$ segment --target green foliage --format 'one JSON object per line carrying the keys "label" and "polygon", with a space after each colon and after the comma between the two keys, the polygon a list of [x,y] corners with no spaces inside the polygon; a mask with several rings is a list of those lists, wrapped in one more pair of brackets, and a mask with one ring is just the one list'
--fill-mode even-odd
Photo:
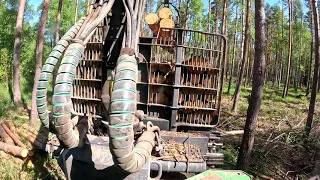
{"label": "green foliage", "polygon": [[221,167],[224,169],[234,169],[237,161],[238,152],[234,149],[229,149],[230,148],[226,149],[221,149],[220,152],[224,154],[224,162],[225,162],[223,166]]}
{"label": "green foliage", "polygon": [[9,91],[9,90],[6,84],[2,83],[0,83],[0,98],[1,96],[0,101],[0,117],[6,114],[6,113],[8,109],[13,107],[13,105]]}
{"label": "green foliage", "polygon": [[9,75],[8,69],[10,69],[9,53],[7,49],[1,49],[0,52],[0,62],[3,62],[0,65],[0,81],[1,81],[5,82],[4,81],[8,80],[8,73]]}

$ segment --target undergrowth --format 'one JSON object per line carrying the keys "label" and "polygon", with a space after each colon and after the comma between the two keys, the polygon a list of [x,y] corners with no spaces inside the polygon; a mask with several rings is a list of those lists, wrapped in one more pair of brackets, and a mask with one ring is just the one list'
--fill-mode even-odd
{"label": "undergrowth", "polygon": [[[319,146],[318,138],[313,134],[319,134],[320,128],[320,123],[318,119],[320,112],[319,107],[320,97],[318,96],[313,128],[308,146],[306,146],[302,138],[310,97],[304,96],[305,92],[301,90],[296,91],[291,88],[287,97],[282,99],[282,89],[272,88],[268,85],[264,89],[264,94],[257,124],[255,141],[252,153],[251,162],[249,173],[254,173],[267,175],[279,179],[286,179],[296,177],[303,179],[310,175],[313,170],[314,158],[314,152],[319,150]],[[36,156],[32,157],[30,161],[18,159],[6,154],[0,153],[0,179],[65,179],[56,161],[43,152],[37,151]],[[231,112],[232,102],[232,96],[235,88],[233,84],[229,95],[226,93],[228,89],[224,89],[222,102],[221,117],[217,129],[226,131],[243,129],[246,118],[248,103],[250,98],[251,88],[243,87],[240,96],[237,113]],[[12,102],[8,87],[4,84],[0,84],[0,120],[13,119],[18,126],[24,123],[28,123],[28,108],[30,108],[31,92],[30,88],[26,87],[22,88],[24,92],[29,92],[23,95],[25,106],[15,107]],[[224,146],[220,151],[224,153],[225,157],[225,164],[217,168],[230,169],[234,169],[236,163],[242,135],[222,138]]]}

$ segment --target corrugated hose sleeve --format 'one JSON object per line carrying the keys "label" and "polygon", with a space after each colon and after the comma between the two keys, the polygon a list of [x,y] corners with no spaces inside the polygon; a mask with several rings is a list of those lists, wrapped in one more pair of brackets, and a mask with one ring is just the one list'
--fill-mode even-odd
{"label": "corrugated hose sleeve", "polygon": [[77,128],[74,128],[73,122],[71,120],[71,112],[73,105],[71,99],[71,93],[73,82],[75,77],[76,69],[83,55],[84,49],[84,45],[79,43],[73,43],[68,47],[62,60],[58,72],[55,84],[53,99],[52,98],[53,105],[53,109],[54,123],[58,138],[61,140],[66,147],[71,148],[77,147],[79,144],[79,132]]}
{"label": "corrugated hose sleeve", "polygon": [[110,115],[109,131],[111,151],[112,151],[115,157],[115,163],[124,170],[131,173],[139,171],[148,160],[149,160],[151,152],[155,144],[155,133],[151,130],[145,131],[137,141],[135,148],[133,143],[134,141],[133,122],[136,109],[136,85],[138,69],[137,68],[137,61],[134,55],[132,56],[125,54],[119,57],[117,63],[115,73],[115,77],[113,89],[111,96]]}
{"label": "corrugated hose sleeve", "polygon": [[37,89],[37,108],[40,120],[41,120],[43,125],[47,128],[49,128],[49,117],[47,107],[47,90],[49,79],[56,64],[64,52],[67,47],[68,47],[70,42],[76,35],[83,24],[84,20],[85,22],[85,17],[83,17],[64,35],[56,45],[53,50],[50,54],[45,63],[42,69],[40,76],[39,83]]}

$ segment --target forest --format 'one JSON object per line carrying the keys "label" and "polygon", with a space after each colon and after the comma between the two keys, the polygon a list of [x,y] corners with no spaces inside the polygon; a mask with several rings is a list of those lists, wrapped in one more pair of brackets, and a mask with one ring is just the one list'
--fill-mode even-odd
{"label": "forest", "polygon": [[[226,58],[225,67],[223,76],[224,82],[219,123],[213,130],[224,133],[222,140],[223,146],[219,151],[224,154],[224,164],[216,167],[223,169],[240,169],[252,175],[256,179],[307,179],[320,173],[320,143],[319,139],[320,129],[320,82],[319,11],[320,2],[315,0],[178,0],[172,1],[173,12],[179,12],[179,28],[189,29],[224,35],[227,39]],[[25,124],[30,124],[34,127],[40,127],[36,102],[36,83],[39,79],[42,66],[52,50],[66,32],[82,17],[87,16],[91,0],[44,0],[40,4],[33,0],[0,0],[0,55],[0,127],[3,120],[14,120],[16,127]],[[65,178],[57,163],[45,153],[39,151],[39,155],[24,159],[12,157],[0,151],[0,174],[0,179],[61,179]],[[144,18],[149,14],[156,12],[163,0],[145,0],[144,12],[142,16],[140,36],[153,36]],[[50,103],[53,92],[49,85],[48,94]],[[241,131],[241,133],[231,134],[227,133]]]}

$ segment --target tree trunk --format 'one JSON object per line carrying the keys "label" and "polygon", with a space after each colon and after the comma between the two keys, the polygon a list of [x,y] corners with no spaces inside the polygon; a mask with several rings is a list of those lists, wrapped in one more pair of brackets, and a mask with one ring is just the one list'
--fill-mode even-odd
{"label": "tree trunk", "polygon": [[310,101],[308,115],[305,130],[305,135],[307,139],[309,135],[311,130],[313,118],[314,114],[315,106],[317,91],[319,80],[319,70],[320,60],[319,33],[319,20],[318,9],[317,4],[315,0],[311,0],[311,5],[313,14],[314,24],[314,29],[315,49],[315,61],[314,72],[312,88],[311,97]]}
{"label": "tree trunk", "polygon": [[21,39],[23,27],[23,19],[26,0],[20,0],[20,1],[17,18],[16,22],[15,37],[14,50],[13,69],[13,90],[14,88],[13,96],[13,100],[15,105],[21,104],[22,102],[21,97],[20,78],[20,51]]}
{"label": "tree trunk", "polygon": [[43,3],[42,11],[40,19],[38,34],[37,42],[36,47],[36,61],[34,83],[32,95],[32,105],[31,110],[30,123],[32,126],[36,126],[37,124],[37,117],[38,117],[36,101],[36,94],[38,83],[38,79],[39,81],[42,65],[42,61],[43,49],[44,37],[46,22],[47,19],[50,2],[50,0],[44,0]]}
{"label": "tree trunk", "polygon": [[[223,8],[221,24],[221,34],[226,35],[226,27],[227,17],[226,19],[227,11],[227,0],[224,0],[223,3]],[[228,79],[229,62],[229,58],[227,58],[227,62],[226,69],[225,78]],[[220,50],[223,51],[222,46],[220,46]],[[229,49],[228,46],[227,48]]]}
{"label": "tree trunk", "polygon": [[238,16],[238,6],[236,6],[236,10],[235,25],[235,30],[233,42],[233,54],[231,64],[230,70],[230,74],[228,88],[227,94],[230,94],[230,91],[232,82],[233,74],[234,64],[236,56],[237,39],[237,32]]}
{"label": "tree trunk", "polygon": [[75,11],[74,22],[76,25],[78,13],[78,0],[76,0]]}
{"label": "tree trunk", "polygon": [[90,0],[86,0],[86,15],[89,15],[90,4],[92,4],[90,2],[92,1]]}
{"label": "tree trunk", "polygon": [[[311,81],[312,80],[311,76],[313,56],[313,48],[314,48],[313,46],[314,42],[313,21],[313,15],[311,12],[310,19],[310,30],[312,37],[311,46],[310,53],[310,57],[308,71],[307,83],[306,96],[310,95],[309,94]],[[311,7],[311,2],[309,2],[310,4],[310,9]]]}
{"label": "tree trunk", "polygon": [[284,14],[283,1],[281,1],[281,8],[282,12],[281,21],[282,26],[281,27],[281,32],[282,36],[281,41],[281,59],[280,63],[279,76],[278,89],[280,89],[281,81],[282,83],[283,73],[283,64],[284,66],[283,59],[284,59],[283,50],[284,49],[283,46],[284,42],[283,44],[284,34],[284,24],[283,22]]}
{"label": "tree trunk", "polygon": [[308,96],[310,91],[311,77],[312,65],[313,59],[312,61],[313,57],[312,59],[313,55],[313,35],[312,38],[312,42],[309,44],[311,44],[310,47],[311,45],[310,50],[310,58],[308,68],[307,83],[306,96]]}
{"label": "tree trunk", "polygon": [[247,4],[246,21],[245,31],[244,46],[243,55],[242,60],[241,67],[238,80],[237,82],[236,89],[234,94],[232,110],[234,112],[236,112],[237,108],[237,102],[239,98],[241,89],[241,87],[243,76],[245,65],[248,57],[249,39],[250,18],[251,17],[250,12],[251,4],[251,0],[247,0]]}
{"label": "tree trunk", "polygon": [[218,28],[219,30],[218,25],[218,16],[219,18],[218,14],[218,9],[219,11],[218,6],[219,1],[217,2],[216,0],[215,5],[215,33],[218,33]]}
{"label": "tree trunk", "polygon": [[250,56],[251,52],[251,47],[250,49],[251,45],[250,47],[251,42],[250,44],[251,38],[249,39],[248,52],[247,64],[246,68],[245,79],[244,87],[248,87],[247,86],[249,82],[248,77],[249,79],[250,64],[251,66],[250,58],[251,60]]}
{"label": "tree trunk", "polygon": [[264,83],[265,59],[265,48],[266,36],[265,29],[266,21],[265,17],[264,4],[263,0],[255,0],[255,27],[256,31],[255,36],[255,50],[254,61],[253,74],[252,89],[251,96],[247,113],[247,117],[244,132],[237,163],[237,169],[248,170],[250,162],[250,157],[254,141],[254,135],[256,127],[256,123],[258,116],[262,99]]}
{"label": "tree trunk", "polygon": [[[208,11],[208,31],[210,34],[211,30],[211,24],[210,26],[211,22],[211,0],[208,0],[208,8],[209,6]],[[179,0],[179,8],[180,6],[181,0]],[[179,12],[181,12],[180,10]]]}
{"label": "tree trunk", "polygon": [[293,38],[293,34],[292,13],[292,0],[288,0],[289,8],[289,40],[288,57],[288,61],[287,68],[286,79],[283,92],[282,98],[285,98],[288,94],[289,87],[290,81],[291,67],[292,51],[292,47],[293,41],[292,43]]}
{"label": "tree trunk", "polygon": [[[61,19],[61,15],[63,0],[59,0],[58,9],[56,20],[55,37],[55,44],[57,44],[60,39],[60,29]],[[58,69],[58,63],[53,70],[52,75],[53,75],[52,82],[52,91],[54,90],[55,82]]]}

